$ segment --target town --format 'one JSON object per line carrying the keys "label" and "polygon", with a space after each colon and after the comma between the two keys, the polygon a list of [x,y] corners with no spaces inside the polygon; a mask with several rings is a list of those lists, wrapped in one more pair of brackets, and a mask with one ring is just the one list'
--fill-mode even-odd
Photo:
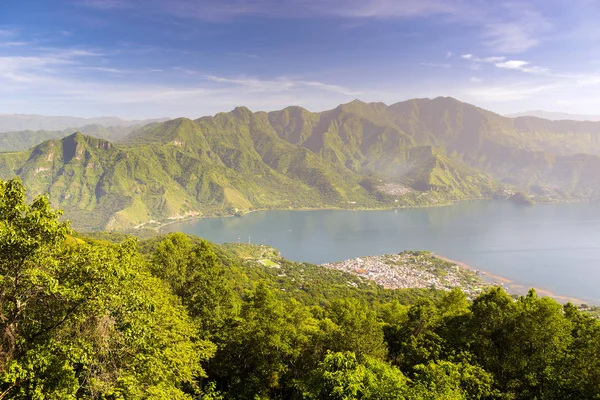
{"label": "town", "polygon": [[365,257],[332,263],[322,264],[322,266],[354,274],[373,281],[385,288],[393,289],[414,288],[432,288],[440,290],[450,290],[457,287],[463,290],[468,298],[474,298],[491,285],[479,277],[477,271],[468,269],[448,260],[437,257],[430,252],[422,251],[406,251],[398,254]]}

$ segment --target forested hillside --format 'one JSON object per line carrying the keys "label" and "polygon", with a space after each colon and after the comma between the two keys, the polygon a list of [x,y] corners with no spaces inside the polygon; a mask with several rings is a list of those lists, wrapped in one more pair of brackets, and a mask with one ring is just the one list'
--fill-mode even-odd
{"label": "forested hillside", "polygon": [[569,304],[563,306],[548,298],[539,298],[533,290],[526,296],[515,299],[496,287],[469,302],[462,291],[408,290],[387,290],[354,276],[308,264],[278,260],[276,265],[258,262],[263,258],[277,259],[277,252],[263,246],[213,245],[199,238],[175,234],[139,242],[124,235],[102,233],[90,238],[74,233],[43,196],[27,204],[24,188],[18,180],[0,182],[0,398],[15,399],[491,399],[591,399],[600,397],[600,322]]}
{"label": "forested hillside", "polygon": [[[392,105],[355,101],[321,113],[312,113],[296,106],[272,112],[252,112],[244,107],[193,121],[185,118],[150,124],[135,130],[119,144],[76,133],[60,140],[50,140],[26,151],[0,154],[0,177],[6,179],[19,176],[32,197],[49,192],[51,203],[64,209],[76,228],[84,230],[129,230],[189,217],[238,214],[257,209],[344,208],[382,208],[447,204],[455,200],[511,196],[520,191],[538,202],[600,199],[600,122],[549,121],[531,117],[511,119],[450,98],[412,100]],[[105,137],[111,133],[98,130]]]}

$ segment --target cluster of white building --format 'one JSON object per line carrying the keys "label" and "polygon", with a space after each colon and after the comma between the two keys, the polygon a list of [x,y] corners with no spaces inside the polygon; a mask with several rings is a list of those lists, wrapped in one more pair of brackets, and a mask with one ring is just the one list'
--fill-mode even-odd
{"label": "cluster of white building", "polygon": [[402,196],[407,194],[413,191],[412,189],[406,186],[400,184],[394,183],[385,183],[377,186],[377,190],[385,194],[396,196]]}
{"label": "cluster of white building", "polygon": [[474,272],[454,264],[436,258],[432,255],[426,255],[416,256],[410,253],[401,253],[401,254],[365,257],[333,263],[323,264],[324,267],[335,269],[354,274],[369,279],[386,288],[392,289],[415,288],[433,288],[441,290],[450,290],[458,286],[470,297],[474,297],[489,285],[476,276]]}

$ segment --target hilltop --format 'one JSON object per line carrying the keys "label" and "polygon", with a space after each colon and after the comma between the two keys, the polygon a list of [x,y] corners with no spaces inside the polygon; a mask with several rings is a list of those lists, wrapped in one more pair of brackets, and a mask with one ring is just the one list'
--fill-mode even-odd
{"label": "hilltop", "polygon": [[31,196],[48,193],[53,204],[65,209],[66,215],[78,229],[131,229],[189,217],[236,214],[256,209],[347,208],[381,208],[446,204],[452,201],[475,198],[509,197],[518,192],[526,193],[536,201],[590,200],[600,197],[600,177],[596,172],[600,166],[600,122],[550,121],[532,117],[508,118],[451,98],[411,100],[391,105],[354,101],[320,113],[313,113],[298,106],[271,112],[253,112],[242,106],[230,112],[192,120],[184,118],[152,123],[135,130],[116,143],[76,133],[62,139],[46,141],[26,151],[0,154],[0,178],[21,177]]}

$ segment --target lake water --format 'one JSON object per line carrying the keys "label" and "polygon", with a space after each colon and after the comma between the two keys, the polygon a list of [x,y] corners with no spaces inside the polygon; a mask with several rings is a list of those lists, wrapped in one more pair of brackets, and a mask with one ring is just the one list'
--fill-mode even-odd
{"label": "lake water", "polygon": [[546,289],[556,294],[574,297],[600,305],[600,203],[583,203],[521,206],[505,201],[464,201],[445,207],[375,211],[276,211],[254,212],[242,217],[203,219],[173,224],[165,227],[164,231],[180,231],[200,236],[217,243],[240,241],[271,245],[281,250],[283,256],[291,260],[321,263],[349,259],[363,256],[396,253],[406,250],[428,250],[490,273],[510,279],[519,284]]}

